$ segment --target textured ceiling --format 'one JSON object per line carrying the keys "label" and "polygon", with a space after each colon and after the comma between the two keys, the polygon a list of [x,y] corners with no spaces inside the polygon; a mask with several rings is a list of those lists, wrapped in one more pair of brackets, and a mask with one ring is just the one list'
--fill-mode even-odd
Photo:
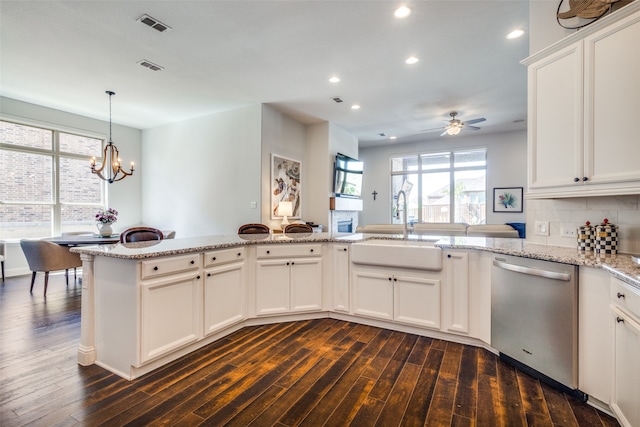
{"label": "textured ceiling", "polygon": [[[492,133],[526,128],[526,68],[518,62],[528,55],[528,0],[409,1],[413,13],[403,21],[392,17],[398,2],[365,0],[313,1],[0,1],[0,6],[0,95],[103,120],[108,120],[108,98],[104,90],[113,90],[113,122],[142,129],[257,103],[267,103],[305,123],[330,121],[357,136],[361,146],[390,142],[379,133],[398,136],[396,143],[440,137],[440,132],[424,132],[420,130],[440,127],[454,109],[462,121],[485,116],[480,133]],[[172,27],[162,34],[136,20],[146,13]],[[518,26],[526,31],[520,39],[507,40],[504,35]],[[156,73],[137,64],[143,59],[165,67]],[[412,67],[403,62],[411,54],[421,59]],[[334,73],[342,79],[336,85],[327,81]],[[349,109],[354,102],[362,106],[358,111]],[[345,101],[338,104],[331,99],[338,96]]]}

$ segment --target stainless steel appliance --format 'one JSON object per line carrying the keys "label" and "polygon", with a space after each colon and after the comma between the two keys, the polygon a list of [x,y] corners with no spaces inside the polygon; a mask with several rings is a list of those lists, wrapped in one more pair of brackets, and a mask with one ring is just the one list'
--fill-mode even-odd
{"label": "stainless steel appliance", "polygon": [[499,351],[502,359],[551,384],[563,388],[584,399],[584,395],[578,391],[577,294],[577,266],[514,256],[495,255],[493,260],[492,275],[492,347]]}

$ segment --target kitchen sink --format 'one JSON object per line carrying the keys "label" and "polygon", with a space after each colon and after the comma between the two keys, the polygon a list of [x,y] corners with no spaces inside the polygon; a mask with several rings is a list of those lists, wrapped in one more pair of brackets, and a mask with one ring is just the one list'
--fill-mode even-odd
{"label": "kitchen sink", "polygon": [[352,244],[351,257],[352,263],[378,266],[407,268],[429,270],[442,270],[442,250],[434,245],[434,241],[373,239]]}

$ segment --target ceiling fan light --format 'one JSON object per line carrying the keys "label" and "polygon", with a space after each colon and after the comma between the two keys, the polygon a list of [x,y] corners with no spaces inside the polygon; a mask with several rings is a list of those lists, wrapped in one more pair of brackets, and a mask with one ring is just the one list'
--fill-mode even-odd
{"label": "ceiling fan light", "polygon": [[447,134],[453,136],[457,135],[460,133],[461,129],[461,127],[456,126],[452,126],[447,129]]}

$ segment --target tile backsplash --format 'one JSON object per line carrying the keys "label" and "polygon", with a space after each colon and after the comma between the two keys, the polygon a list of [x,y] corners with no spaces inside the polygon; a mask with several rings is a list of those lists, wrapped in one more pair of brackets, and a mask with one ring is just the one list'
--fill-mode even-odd
{"label": "tile backsplash", "polygon": [[[605,217],[609,222],[619,226],[619,246],[618,253],[640,254],[640,195],[635,195],[625,196],[591,197],[579,198],[530,200],[525,201],[527,241],[558,246],[576,247],[577,241],[575,237],[560,237],[561,228],[569,228],[574,229],[588,221],[593,225],[600,224]],[[549,236],[539,236],[535,234],[535,221],[549,221]]]}

